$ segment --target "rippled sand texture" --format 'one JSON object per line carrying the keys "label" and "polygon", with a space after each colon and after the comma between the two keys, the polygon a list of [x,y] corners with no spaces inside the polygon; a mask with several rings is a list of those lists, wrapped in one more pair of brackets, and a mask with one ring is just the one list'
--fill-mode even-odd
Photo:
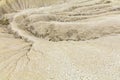
{"label": "rippled sand texture", "polygon": [[1,8],[0,27],[0,80],[120,80],[120,4],[119,6],[120,1],[118,0],[68,0],[70,1],[64,0],[60,0],[62,1],[56,0],[52,1],[48,0],[36,0],[32,3],[33,0],[1,0],[1,5],[0,10]]}

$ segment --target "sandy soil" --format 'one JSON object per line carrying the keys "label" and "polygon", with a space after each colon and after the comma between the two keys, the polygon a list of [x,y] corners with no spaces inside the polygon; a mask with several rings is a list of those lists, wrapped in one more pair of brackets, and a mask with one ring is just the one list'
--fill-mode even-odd
{"label": "sandy soil", "polygon": [[[119,0],[74,0],[66,1],[68,0],[61,1],[57,0],[52,2],[50,0],[46,0],[43,2],[40,0],[34,0],[37,2],[34,4],[31,3],[32,0],[26,0],[26,2],[23,0],[12,0],[14,1],[6,0],[1,0],[0,7],[1,12],[0,23],[0,80],[120,80],[120,11]],[[39,5],[38,2],[42,2]]]}

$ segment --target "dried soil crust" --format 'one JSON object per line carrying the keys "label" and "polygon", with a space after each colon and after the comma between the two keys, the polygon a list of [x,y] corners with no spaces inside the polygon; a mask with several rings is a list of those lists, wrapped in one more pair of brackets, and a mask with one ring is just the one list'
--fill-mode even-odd
{"label": "dried soil crust", "polygon": [[4,15],[5,19],[0,21],[4,25],[0,25],[0,79],[3,80],[120,80],[119,72],[120,64],[120,33],[120,23],[119,6],[115,5],[114,1],[98,0],[74,0],[67,3],[45,7],[33,9],[28,9],[13,13]]}

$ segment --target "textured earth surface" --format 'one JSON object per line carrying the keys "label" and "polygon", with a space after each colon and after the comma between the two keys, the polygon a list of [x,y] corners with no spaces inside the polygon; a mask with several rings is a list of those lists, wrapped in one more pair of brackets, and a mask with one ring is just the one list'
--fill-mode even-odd
{"label": "textured earth surface", "polygon": [[0,80],[120,80],[120,9],[119,0],[0,0],[0,58]]}

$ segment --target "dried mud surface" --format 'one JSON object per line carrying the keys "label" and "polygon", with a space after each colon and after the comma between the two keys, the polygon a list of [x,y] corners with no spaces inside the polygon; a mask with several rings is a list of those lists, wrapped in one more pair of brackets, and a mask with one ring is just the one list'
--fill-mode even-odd
{"label": "dried mud surface", "polygon": [[0,34],[0,80],[120,80],[120,7],[119,5],[120,1],[118,0],[68,0],[70,1],[65,0],[61,1],[57,0],[52,1],[48,0],[43,1],[41,0],[35,0],[34,4],[30,3],[34,0],[1,0],[0,3]]}

